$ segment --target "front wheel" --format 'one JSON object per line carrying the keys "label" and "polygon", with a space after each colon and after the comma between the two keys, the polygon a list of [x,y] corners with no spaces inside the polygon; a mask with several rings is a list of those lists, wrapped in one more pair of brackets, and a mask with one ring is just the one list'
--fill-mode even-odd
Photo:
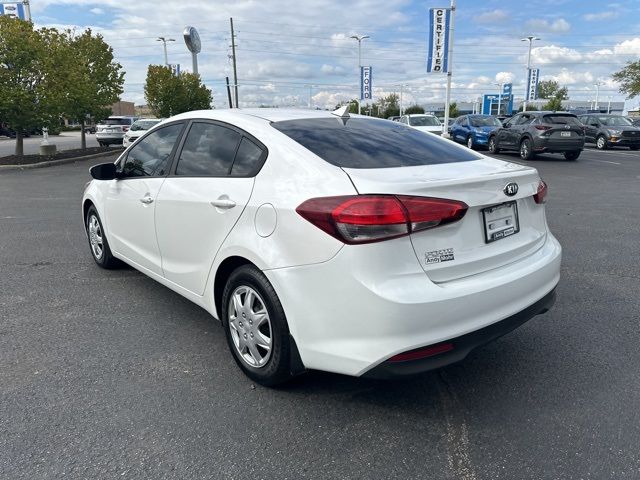
{"label": "front wheel", "polygon": [[605,136],[603,135],[599,135],[596,140],[596,147],[600,150],[606,150],[608,147],[608,142]]}
{"label": "front wheel", "polygon": [[85,225],[91,253],[94,260],[101,268],[110,269],[118,267],[121,263],[112,254],[99,216],[94,206],[90,206],[85,219]]}
{"label": "front wheel", "polygon": [[565,160],[574,161],[578,159],[581,153],[580,149],[576,151],[569,151],[564,153]]}
{"label": "front wheel", "polygon": [[529,160],[533,158],[534,156],[531,139],[526,138],[521,141],[520,148],[520,158],[523,160]]}
{"label": "front wheel", "polygon": [[469,149],[473,149],[474,147],[473,136],[471,135],[467,136],[466,145]]}
{"label": "front wheel", "polygon": [[222,296],[222,316],[228,345],[237,364],[249,378],[264,386],[275,386],[285,382],[293,377],[291,371],[289,330],[282,306],[271,284],[262,272],[253,265],[245,265],[235,270],[229,277]]}
{"label": "front wheel", "polygon": [[488,149],[490,153],[494,154],[498,154],[501,150],[498,148],[495,136],[493,136],[489,138],[488,145]]}

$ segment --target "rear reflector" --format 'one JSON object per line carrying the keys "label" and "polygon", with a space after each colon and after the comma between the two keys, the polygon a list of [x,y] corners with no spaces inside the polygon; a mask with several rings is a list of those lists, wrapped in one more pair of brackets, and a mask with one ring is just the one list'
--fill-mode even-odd
{"label": "rear reflector", "polygon": [[305,201],[295,210],[304,218],[333,237],[347,244],[359,244],[375,242],[394,238],[459,220],[464,216],[469,207],[463,202],[438,198],[395,195],[354,195],[316,198]]}
{"label": "rear reflector", "polygon": [[541,180],[538,186],[536,194],[533,195],[534,201],[538,204],[542,204],[546,203],[546,197],[548,192],[548,188],[546,183],[545,182]]}
{"label": "rear reflector", "polygon": [[421,359],[433,356],[453,350],[455,346],[451,343],[444,343],[436,345],[418,349],[398,354],[388,359],[389,362],[401,362]]}

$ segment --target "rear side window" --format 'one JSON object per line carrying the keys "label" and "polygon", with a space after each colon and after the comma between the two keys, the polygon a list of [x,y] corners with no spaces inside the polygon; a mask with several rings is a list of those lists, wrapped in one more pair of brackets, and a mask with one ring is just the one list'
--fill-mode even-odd
{"label": "rear side window", "polygon": [[342,119],[336,117],[281,121],[272,123],[271,125],[324,160],[336,166],[348,168],[384,168],[428,165],[479,160],[479,156],[471,151],[459,148],[451,142],[444,140],[433,134],[419,131],[401,124],[372,119],[350,118],[344,124]]}
{"label": "rear side window", "polygon": [[178,161],[175,174],[189,176],[226,176],[230,173],[241,136],[238,132],[216,124],[196,122],[192,125],[187,136]]}
{"label": "rear side window", "polygon": [[581,123],[576,116],[570,115],[559,115],[556,114],[552,115],[544,115],[542,118],[542,123],[553,124],[563,124],[576,125],[580,125]]}
{"label": "rear side window", "polygon": [[231,172],[231,176],[250,176],[255,175],[262,165],[265,152],[263,149],[244,136],[237,151]]}

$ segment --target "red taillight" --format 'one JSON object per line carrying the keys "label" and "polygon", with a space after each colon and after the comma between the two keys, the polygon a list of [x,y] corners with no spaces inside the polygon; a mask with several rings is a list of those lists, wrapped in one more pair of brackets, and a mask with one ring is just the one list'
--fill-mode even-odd
{"label": "red taillight", "polygon": [[381,195],[356,195],[352,196],[324,197],[311,199],[302,203],[296,210],[301,216],[330,235],[347,244],[364,244],[399,237],[418,231],[457,221],[464,216],[468,208],[464,202],[428,197]]}
{"label": "red taillight", "polygon": [[546,183],[545,182],[541,180],[538,186],[536,194],[533,195],[534,201],[538,204],[542,204],[546,203],[546,197],[548,192],[548,188]]}
{"label": "red taillight", "polygon": [[535,125],[535,129],[543,131],[550,130],[552,127],[545,125]]}
{"label": "red taillight", "polygon": [[443,343],[436,345],[418,349],[398,354],[388,359],[391,362],[399,362],[417,360],[433,356],[453,350],[455,346],[451,343]]}

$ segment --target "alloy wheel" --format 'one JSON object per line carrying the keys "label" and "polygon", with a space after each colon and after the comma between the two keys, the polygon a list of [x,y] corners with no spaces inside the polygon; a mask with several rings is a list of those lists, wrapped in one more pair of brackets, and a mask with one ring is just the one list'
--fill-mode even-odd
{"label": "alloy wheel", "polygon": [[471,149],[473,148],[473,137],[471,136],[470,135],[467,139],[467,146],[470,150]]}
{"label": "alloy wheel", "polygon": [[90,215],[88,222],[88,234],[92,252],[95,258],[99,260],[102,258],[104,250],[104,246],[101,228],[98,218],[94,215]]}
{"label": "alloy wheel", "polygon": [[261,296],[252,288],[248,286],[239,286],[234,291],[229,302],[228,315],[229,328],[233,343],[240,358],[249,366],[255,368],[260,368],[266,365],[271,356],[273,335],[269,313]]}

